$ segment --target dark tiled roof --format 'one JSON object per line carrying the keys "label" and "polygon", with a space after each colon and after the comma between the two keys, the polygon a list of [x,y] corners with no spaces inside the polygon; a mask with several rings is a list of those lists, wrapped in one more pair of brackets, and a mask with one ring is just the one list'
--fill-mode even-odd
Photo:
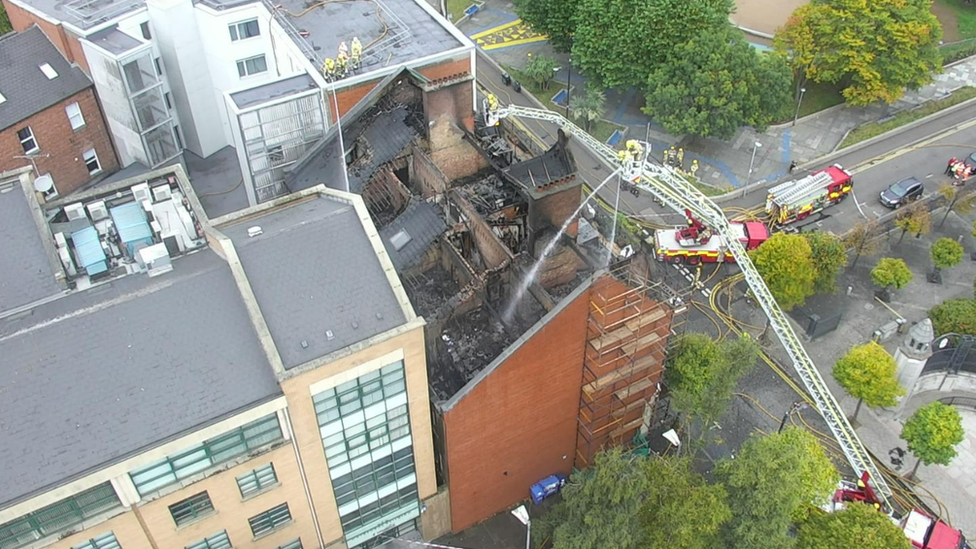
{"label": "dark tiled roof", "polygon": [[56,294],[62,289],[56,281],[52,267],[48,259],[35,223],[26,197],[19,183],[15,181],[12,186],[0,191],[0,259],[0,312],[13,309]]}
{"label": "dark tiled roof", "polygon": [[[410,266],[422,256],[435,239],[446,231],[447,227],[445,223],[434,206],[424,201],[413,199],[404,211],[385,227],[379,231],[392,262],[398,271]],[[410,238],[398,251],[392,239],[403,230],[406,236],[397,237],[398,242]]]}

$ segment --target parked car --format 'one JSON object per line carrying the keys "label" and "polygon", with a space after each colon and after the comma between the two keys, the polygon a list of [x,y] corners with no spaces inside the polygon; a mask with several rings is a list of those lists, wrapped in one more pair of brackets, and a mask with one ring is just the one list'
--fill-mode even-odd
{"label": "parked car", "polygon": [[569,479],[561,473],[557,473],[543,479],[530,487],[530,495],[534,504],[539,504],[545,499],[559,492]]}
{"label": "parked car", "polygon": [[880,193],[880,201],[884,206],[895,209],[916,200],[922,196],[924,188],[920,180],[914,177],[909,177],[891,185],[886,189]]}

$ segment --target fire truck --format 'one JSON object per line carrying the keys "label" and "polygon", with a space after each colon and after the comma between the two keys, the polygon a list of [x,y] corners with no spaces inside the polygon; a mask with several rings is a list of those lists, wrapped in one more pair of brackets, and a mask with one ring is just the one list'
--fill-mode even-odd
{"label": "fire truck", "polygon": [[802,220],[811,215],[843,200],[853,189],[853,181],[851,174],[836,164],[823,170],[818,171],[800,179],[783,183],[769,189],[766,204],[766,211],[776,225],[783,225]]}
{"label": "fire truck", "polygon": [[[911,543],[913,548],[924,549],[972,549],[963,534],[942,521],[932,517],[920,509],[913,509],[897,523]],[[825,510],[831,512],[843,509],[848,502],[860,502],[874,506],[880,510],[882,506],[876,493],[870,485],[870,475],[866,470],[856,484],[843,481]]]}
{"label": "fire truck", "polygon": [[[686,263],[694,265],[700,263],[735,262],[722,235],[716,234],[693,216],[690,210],[686,209],[687,226],[654,231],[653,242],[648,241],[653,245],[656,258],[660,261],[675,263]],[[733,237],[737,239],[746,250],[756,249],[770,236],[766,226],[760,222],[731,222],[730,227]]]}

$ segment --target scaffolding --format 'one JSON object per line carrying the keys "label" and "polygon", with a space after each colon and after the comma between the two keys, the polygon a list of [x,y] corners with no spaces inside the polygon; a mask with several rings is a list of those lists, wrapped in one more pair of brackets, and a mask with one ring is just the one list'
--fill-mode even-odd
{"label": "scaffolding", "polygon": [[580,470],[589,467],[597,453],[607,447],[628,445],[638,433],[643,433],[667,413],[666,402],[661,396],[661,381],[674,310],[668,305],[672,294],[663,283],[651,282],[635,273],[626,265],[597,280],[590,294],[587,336],[578,419],[577,452],[574,466]]}

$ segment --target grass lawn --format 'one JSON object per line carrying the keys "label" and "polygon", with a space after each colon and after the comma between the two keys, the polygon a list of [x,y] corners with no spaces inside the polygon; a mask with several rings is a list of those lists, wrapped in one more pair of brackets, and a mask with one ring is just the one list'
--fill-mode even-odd
{"label": "grass lawn", "polygon": [[947,7],[955,14],[958,28],[959,39],[963,39],[976,37],[976,7],[971,2],[967,4],[966,0],[937,0],[938,3]]}
{"label": "grass lawn", "polygon": [[841,94],[842,88],[836,84],[822,83],[816,83],[808,81],[805,86],[806,91],[803,95],[802,101],[800,105],[799,116],[800,118],[839,104],[843,103],[844,99]]}
{"label": "grass lawn", "polygon": [[470,0],[446,0],[448,13],[452,16],[451,20],[455,22],[459,21],[464,15],[464,10],[474,3]]}
{"label": "grass lawn", "polygon": [[[508,65],[501,65],[513,78],[521,83],[524,91],[528,91],[541,103],[549,109],[565,115],[565,107],[556,104],[551,101],[551,97],[561,89],[558,84],[553,83],[548,90],[543,90],[531,79],[526,76],[523,72]],[[623,131],[624,127],[606,120],[600,119],[591,123],[589,133],[604,144],[616,129]],[[581,120],[574,120],[580,127],[584,127],[585,122]]]}
{"label": "grass lawn", "polygon": [[942,99],[930,101],[913,110],[900,112],[890,119],[882,122],[873,122],[859,127],[850,132],[838,148],[843,148],[876,136],[972,98],[976,96],[976,88],[970,87],[965,87],[957,90],[949,96]]}

